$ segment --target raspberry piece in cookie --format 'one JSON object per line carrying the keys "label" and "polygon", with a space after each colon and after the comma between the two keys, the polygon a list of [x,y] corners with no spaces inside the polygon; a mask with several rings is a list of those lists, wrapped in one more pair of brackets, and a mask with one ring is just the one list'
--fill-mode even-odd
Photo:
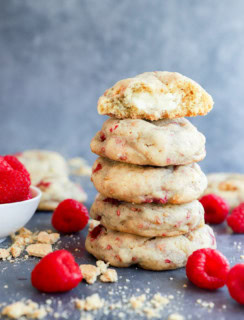
{"label": "raspberry piece in cookie", "polygon": [[79,266],[75,261],[73,256],[69,252],[65,250],[59,250],[45,256],[35,267],[32,272],[31,277],[32,285],[37,289],[43,292],[63,292],[68,291],[72,289],[77,286],[82,279],[82,275]]}
{"label": "raspberry piece in cookie", "polygon": [[214,194],[209,194],[204,196],[199,200],[203,206],[205,211],[205,222],[211,224],[219,224],[223,222],[228,214],[229,210],[229,206],[225,200],[219,196],[218,196]]}
{"label": "raspberry piece in cookie", "polygon": [[207,248],[197,250],[190,255],[187,261],[186,268],[186,274],[189,280],[197,286],[205,289],[214,290],[224,286],[226,281],[227,276],[229,269],[229,265],[228,261],[225,256],[218,251],[213,249]]}
{"label": "raspberry piece in cookie", "polygon": [[236,233],[244,233],[244,203],[242,203],[234,209],[233,210],[231,214],[227,218],[227,222],[231,229]]}
{"label": "raspberry piece in cookie", "polygon": [[231,268],[231,269],[228,274],[227,279],[227,286],[230,294],[232,298],[241,304],[243,304],[244,306],[244,263],[240,263],[242,264],[238,264]]}
{"label": "raspberry piece in cookie", "polygon": [[9,203],[21,201],[28,199],[29,195],[29,191],[30,181],[27,176],[22,173],[22,172],[14,170],[9,170],[11,171],[0,171],[0,202],[1,204],[5,203]]}
{"label": "raspberry piece in cookie", "polygon": [[63,201],[62,201],[55,210],[52,217],[52,224],[56,230],[60,232],[67,233],[77,232],[83,229],[84,229],[88,222],[89,218],[89,216],[87,208],[81,203],[75,200],[71,199],[67,199]]}

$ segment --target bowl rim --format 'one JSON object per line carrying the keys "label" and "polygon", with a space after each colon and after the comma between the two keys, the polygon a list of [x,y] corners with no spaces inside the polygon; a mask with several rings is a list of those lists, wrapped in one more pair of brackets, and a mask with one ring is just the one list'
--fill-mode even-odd
{"label": "bowl rim", "polygon": [[30,190],[36,192],[36,194],[33,198],[21,201],[9,203],[6,203],[0,204],[0,207],[15,205],[20,205],[24,203],[38,201],[40,200],[42,193],[40,189],[35,186],[30,186]]}

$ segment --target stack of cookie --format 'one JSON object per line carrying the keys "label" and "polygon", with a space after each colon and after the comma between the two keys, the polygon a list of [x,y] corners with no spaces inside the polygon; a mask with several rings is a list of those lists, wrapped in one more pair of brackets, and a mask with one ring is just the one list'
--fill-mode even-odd
{"label": "stack of cookie", "polygon": [[207,180],[197,163],[205,157],[205,138],[184,116],[204,115],[214,106],[211,96],[207,94],[205,90],[192,80],[177,73],[163,72],[148,72],[129,79],[121,80],[105,92],[98,102],[98,113],[111,116],[92,140],[91,145],[92,151],[100,156],[93,165],[92,181],[99,192],[90,212],[92,218],[99,221],[97,225],[91,227],[86,240],[86,249],[97,258],[107,261],[113,266],[126,267],[136,263],[145,269],[160,270],[172,269],[184,266],[189,255],[195,250],[206,247],[215,248],[216,242],[212,229],[204,224],[204,210],[197,199],[201,196],[207,185]]}

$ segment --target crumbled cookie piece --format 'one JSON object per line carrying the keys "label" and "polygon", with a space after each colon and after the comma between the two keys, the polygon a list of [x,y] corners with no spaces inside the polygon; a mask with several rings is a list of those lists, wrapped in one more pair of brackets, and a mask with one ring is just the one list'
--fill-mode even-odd
{"label": "crumbled cookie piece", "polygon": [[104,300],[100,298],[101,297],[97,294],[92,294],[94,295],[89,296],[84,300],[79,299],[75,299],[75,305],[77,309],[82,310],[88,311],[95,310],[102,308],[104,305]]}
{"label": "crumbled cookie piece", "polygon": [[149,307],[145,307],[143,310],[143,311],[146,315],[148,319],[154,318],[158,318],[159,316],[158,310],[156,309],[151,308]]}
{"label": "crumbled cookie piece", "polygon": [[144,302],[145,302],[146,299],[146,295],[144,294],[142,295],[135,297],[137,296],[132,296],[130,299],[130,303],[133,309],[138,309],[142,307]]}
{"label": "crumbled cookie piece", "polygon": [[40,244],[36,243],[38,244],[32,244],[27,247],[26,250],[30,256],[43,257],[52,252],[52,246],[49,244]]}
{"label": "crumbled cookie piece", "polygon": [[100,276],[100,280],[103,282],[117,282],[118,280],[118,276],[116,270],[112,269],[107,269],[107,271],[106,271]]}
{"label": "crumbled cookie piece", "polygon": [[168,320],[184,320],[184,316],[181,315],[177,313],[175,313],[170,315],[169,314]]}
{"label": "crumbled cookie piece", "polygon": [[44,318],[47,314],[47,313],[43,307],[38,307],[40,306],[36,303],[30,300],[26,302],[19,301],[11,304],[3,308],[2,313],[3,316],[6,316],[13,319],[18,319],[22,317],[22,316],[26,316],[33,319],[40,319]]}
{"label": "crumbled cookie piece", "polygon": [[21,245],[15,244],[10,247],[10,252],[13,257],[16,258],[20,256],[24,249],[24,245]]}
{"label": "crumbled cookie piece", "polygon": [[80,265],[80,268],[83,276],[83,280],[84,278],[88,284],[93,284],[97,279],[97,277],[100,273],[99,269],[95,266],[90,264],[82,264],[84,265]]}
{"label": "crumbled cookie piece", "polygon": [[4,260],[10,256],[10,254],[8,250],[6,249],[0,249],[0,259],[3,259]]}
{"label": "crumbled cookie piece", "polygon": [[91,168],[84,159],[79,157],[77,157],[70,159],[68,162],[70,173],[74,175],[81,176],[90,176],[92,171]]}
{"label": "crumbled cookie piece", "polygon": [[210,309],[214,308],[214,305],[216,305],[212,302],[202,301],[201,299],[197,299],[197,301],[195,301],[203,307],[206,308],[210,308]]}
{"label": "crumbled cookie piece", "polygon": [[47,244],[53,244],[57,242],[60,238],[60,234],[58,233],[52,233],[50,234],[45,231],[41,231],[38,235],[37,238],[37,242]]}
{"label": "crumbled cookie piece", "polygon": [[104,274],[107,270],[109,265],[109,263],[106,264],[104,261],[100,260],[96,261],[97,268],[99,269],[100,274]]}
{"label": "crumbled cookie piece", "polygon": [[159,293],[156,293],[153,297],[151,301],[151,303],[155,308],[159,308],[164,306],[168,304],[169,303],[169,299],[163,296]]}

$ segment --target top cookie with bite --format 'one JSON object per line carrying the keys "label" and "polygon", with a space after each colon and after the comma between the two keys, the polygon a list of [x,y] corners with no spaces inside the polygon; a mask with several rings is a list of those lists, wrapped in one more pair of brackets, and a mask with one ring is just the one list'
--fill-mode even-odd
{"label": "top cookie with bite", "polygon": [[132,78],[125,79],[118,82],[104,93],[98,100],[98,114],[107,115],[117,118],[122,119],[126,118],[151,120],[157,120],[167,118],[172,119],[180,117],[188,117],[200,115],[205,115],[213,108],[213,99],[201,86],[194,81],[178,73],[162,71],[155,72],[146,72],[138,75]]}

